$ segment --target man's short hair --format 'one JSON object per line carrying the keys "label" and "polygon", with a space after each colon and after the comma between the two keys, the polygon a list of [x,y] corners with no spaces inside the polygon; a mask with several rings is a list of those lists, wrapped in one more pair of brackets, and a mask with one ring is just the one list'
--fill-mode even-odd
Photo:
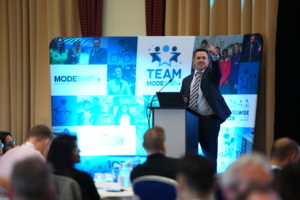
{"label": "man's short hair", "polygon": [[199,49],[195,49],[193,52],[193,60],[195,57],[197,52],[206,52],[206,53],[208,57],[209,53],[208,50],[201,48],[197,48]]}
{"label": "man's short hair", "polygon": [[276,140],[273,146],[272,147],[271,154],[271,158],[274,158],[280,161],[282,161],[286,160],[289,156],[290,154],[294,153],[298,154],[299,152],[299,146],[296,141],[293,140],[289,138],[281,138],[277,140]]}
{"label": "man's short hair", "polygon": [[179,160],[178,165],[178,176],[182,176],[186,182],[187,185],[189,189],[199,195],[200,197],[203,196],[209,195],[213,188],[213,187],[215,180],[214,175],[215,177],[215,173],[213,165],[207,158],[201,156],[189,154]]}
{"label": "man's short hair", "polygon": [[50,129],[50,128],[45,125],[40,125],[42,124],[38,125],[37,125],[31,128],[29,136],[32,137],[36,138],[38,140],[42,140],[50,138],[51,140],[52,136],[52,133]]}
{"label": "man's short hair", "polygon": [[52,187],[51,183],[52,184],[50,176],[50,172],[49,168],[45,162],[40,159],[35,157],[33,157],[20,161],[16,164],[12,172],[11,182],[13,189],[13,194],[15,197],[19,197],[23,199],[45,199],[49,194],[50,188]]}
{"label": "man's short hair", "polygon": [[159,127],[154,127],[152,128],[147,130],[145,134],[144,135],[144,140],[143,144],[144,148],[148,151],[154,152],[159,151],[163,144],[164,144],[165,140],[165,133],[163,128]]}

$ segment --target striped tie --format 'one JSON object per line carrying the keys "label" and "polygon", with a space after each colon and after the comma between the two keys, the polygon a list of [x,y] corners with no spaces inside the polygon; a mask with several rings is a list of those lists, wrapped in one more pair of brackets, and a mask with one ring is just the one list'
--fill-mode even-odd
{"label": "striped tie", "polygon": [[189,107],[194,110],[197,110],[197,102],[198,94],[200,85],[201,75],[202,77],[202,72],[197,72],[195,76],[195,79],[192,90],[190,97]]}

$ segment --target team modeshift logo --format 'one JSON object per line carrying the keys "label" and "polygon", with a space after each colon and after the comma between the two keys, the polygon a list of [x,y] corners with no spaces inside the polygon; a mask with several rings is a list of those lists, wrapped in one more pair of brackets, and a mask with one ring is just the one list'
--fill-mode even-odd
{"label": "team modeshift logo", "polygon": [[[156,46],[152,52],[148,54],[150,54],[152,58],[152,63],[157,62],[158,62],[158,66],[167,65],[167,66],[171,66],[173,61],[177,63],[178,63],[178,57],[182,54],[179,52],[177,52],[177,46],[173,46],[171,49],[169,45],[165,45],[161,48],[160,46]],[[151,51],[151,50],[152,49],[148,50]]]}

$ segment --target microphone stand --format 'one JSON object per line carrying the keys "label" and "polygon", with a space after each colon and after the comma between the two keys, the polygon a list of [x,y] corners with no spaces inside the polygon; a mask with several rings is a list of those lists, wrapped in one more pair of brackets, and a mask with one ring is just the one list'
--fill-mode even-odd
{"label": "microphone stand", "polygon": [[[146,110],[150,109],[150,111],[148,115],[147,114],[148,125],[149,129],[150,127],[150,123],[151,111],[153,102],[156,95],[155,93],[152,97],[152,98],[147,107],[148,109]],[[170,79],[157,93],[161,92],[169,83],[173,81],[173,79]]]}

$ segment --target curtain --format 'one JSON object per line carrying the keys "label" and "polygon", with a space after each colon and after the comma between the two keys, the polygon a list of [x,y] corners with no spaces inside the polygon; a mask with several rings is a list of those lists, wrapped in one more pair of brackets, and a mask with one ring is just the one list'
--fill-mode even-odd
{"label": "curtain", "polygon": [[274,139],[275,86],[275,48],[276,28],[278,0],[166,0],[166,20],[165,31],[166,35],[194,35],[198,36],[211,35],[234,35],[252,33],[260,33],[263,37],[264,41],[263,48],[263,52],[259,86],[255,135],[254,144],[254,149],[265,153],[269,153]]}
{"label": "curtain", "polygon": [[147,36],[161,36],[165,35],[165,12],[166,0],[147,0],[145,1],[146,11],[146,30]]}
{"label": "curtain", "polygon": [[18,144],[22,143],[28,135],[28,131],[33,125],[41,123],[51,126],[51,112],[50,107],[51,103],[50,94],[49,46],[50,41],[53,37],[68,36],[81,36],[78,11],[78,4],[73,0],[1,0],[0,3],[0,69],[0,130],[10,131],[17,140]]}
{"label": "curtain", "polygon": [[103,0],[78,0],[80,18],[80,22],[81,26],[82,36],[86,37],[91,36],[101,36],[102,34],[102,25],[103,5]]}

